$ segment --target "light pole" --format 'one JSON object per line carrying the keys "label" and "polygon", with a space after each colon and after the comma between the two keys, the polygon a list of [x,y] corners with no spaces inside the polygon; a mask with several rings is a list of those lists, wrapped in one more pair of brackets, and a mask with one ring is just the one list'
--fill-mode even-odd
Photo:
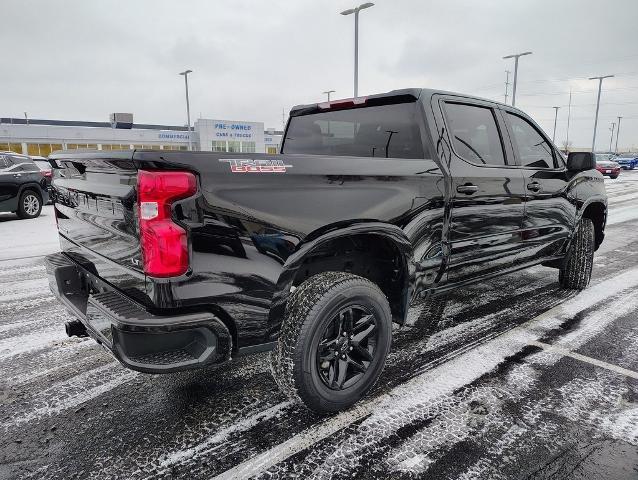
{"label": "light pole", "polygon": [[557,117],[558,111],[560,108],[559,106],[555,106],[551,108],[554,108],[555,110],[555,120],[554,124],[553,133],[552,143],[555,143],[555,139],[557,122]]}
{"label": "light pole", "polygon": [[610,130],[611,131],[610,144],[609,149],[609,153],[613,152],[612,151],[611,149],[612,149],[613,138],[616,124],[615,122],[612,122]]}
{"label": "light pole", "polygon": [[185,83],[186,103],[187,112],[188,132],[188,148],[190,152],[192,149],[192,134],[191,130],[190,111],[189,97],[188,84],[188,74],[192,73],[192,70],[188,69],[178,74],[184,76]]}
{"label": "light pole", "polygon": [[599,80],[598,94],[597,98],[597,102],[594,127],[592,145],[592,153],[595,153],[595,148],[596,134],[597,126],[599,111],[602,83],[603,79],[608,78],[614,77],[614,75],[606,75],[608,76],[590,77],[589,80]]}
{"label": "light pole", "polygon": [[515,106],[515,102],[517,85],[517,77],[519,57],[532,54],[532,51],[514,54],[503,57],[503,59],[507,59],[514,58],[515,60],[514,77],[513,81],[512,102],[512,106]]}
{"label": "light pole", "polygon": [[616,137],[615,152],[617,155],[618,151],[618,140],[620,129],[621,119],[624,117],[619,116],[618,119],[618,124],[616,132]]}
{"label": "light pole", "polygon": [[335,90],[330,90],[322,92],[323,94],[327,94],[327,101],[330,102],[330,94],[335,92]]}
{"label": "light pole", "polygon": [[508,88],[510,84],[509,79],[510,71],[508,70],[506,70],[506,77],[505,88],[504,103],[507,104],[508,92]]}
{"label": "light pole", "polygon": [[565,145],[565,149],[568,150],[569,146],[569,133],[570,123],[571,111],[572,95],[572,91],[570,87],[570,92],[568,110],[567,128]]}
{"label": "light pole", "polygon": [[354,54],[354,98],[358,97],[358,28],[359,12],[364,9],[374,6],[374,3],[370,2],[361,4],[357,7],[346,10],[341,12],[341,15],[347,16],[353,13],[355,14],[355,31]]}

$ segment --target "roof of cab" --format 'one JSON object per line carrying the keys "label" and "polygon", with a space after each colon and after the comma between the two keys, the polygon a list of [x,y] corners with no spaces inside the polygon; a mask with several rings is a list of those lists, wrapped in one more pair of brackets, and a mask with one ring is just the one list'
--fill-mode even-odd
{"label": "roof of cab", "polygon": [[[466,94],[437,89],[421,88],[405,88],[377,94],[363,96],[359,98],[365,99],[366,104],[379,105],[397,103],[404,103],[416,101],[420,99],[425,102],[435,94],[455,96],[488,102],[501,106],[509,107],[510,106],[497,101]],[[296,116],[317,113],[324,110],[321,107],[329,102],[317,102],[319,103],[297,105],[292,108],[290,112],[291,117]],[[352,98],[330,100],[330,104],[344,102],[355,99]]]}

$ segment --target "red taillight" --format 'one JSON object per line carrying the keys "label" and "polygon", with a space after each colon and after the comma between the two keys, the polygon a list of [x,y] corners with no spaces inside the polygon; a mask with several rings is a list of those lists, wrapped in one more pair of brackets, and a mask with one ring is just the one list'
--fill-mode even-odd
{"label": "red taillight", "polygon": [[197,182],[193,173],[178,171],[148,171],[140,170],[137,177],[139,218],[141,247],[145,274],[156,277],[169,277],[182,275],[188,270],[189,260],[187,234],[183,228],[172,221],[171,214],[171,205],[174,201],[192,196],[197,192]]}
{"label": "red taillight", "polygon": [[44,177],[51,178],[52,176],[52,171],[50,170],[45,170],[41,172]]}

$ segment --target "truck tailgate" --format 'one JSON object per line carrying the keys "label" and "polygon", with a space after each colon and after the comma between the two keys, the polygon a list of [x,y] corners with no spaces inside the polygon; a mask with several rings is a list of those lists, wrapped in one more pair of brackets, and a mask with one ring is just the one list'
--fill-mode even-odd
{"label": "truck tailgate", "polygon": [[72,153],[62,152],[51,156],[58,166],[54,173],[52,187],[62,251],[81,263],[97,270],[96,274],[135,297],[144,293],[144,278],[139,239],[138,216],[136,209],[136,190],[137,170],[132,160],[132,152],[92,152]]}

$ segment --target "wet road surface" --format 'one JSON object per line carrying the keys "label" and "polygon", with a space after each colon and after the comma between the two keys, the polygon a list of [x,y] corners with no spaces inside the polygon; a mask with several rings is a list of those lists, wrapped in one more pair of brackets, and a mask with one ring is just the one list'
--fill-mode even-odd
{"label": "wet road surface", "polygon": [[[559,290],[556,270],[538,267],[455,292],[435,325],[406,328],[397,333],[386,369],[371,396],[349,411],[330,417],[319,417],[290,402],[278,391],[270,375],[266,355],[252,356],[217,368],[170,375],[144,375],[124,369],[91,339],[66,338],[62,324],[70,317],[49,292],[41,256],[57,249],[51,206],[35,221],[18,221],[9,215],[0,216],[0,230],[7,246],[0,256],[0,478],[194,478],[371,478],[520,479],[581,478],[638,479],[638,285],[638,172],[624,172],[618,180],[606,182],[610,199],[610,215],[605,242],[596,255],[592,285],[580,294]],[[421,313],[418,307],[409,312],[414,321]]]}

